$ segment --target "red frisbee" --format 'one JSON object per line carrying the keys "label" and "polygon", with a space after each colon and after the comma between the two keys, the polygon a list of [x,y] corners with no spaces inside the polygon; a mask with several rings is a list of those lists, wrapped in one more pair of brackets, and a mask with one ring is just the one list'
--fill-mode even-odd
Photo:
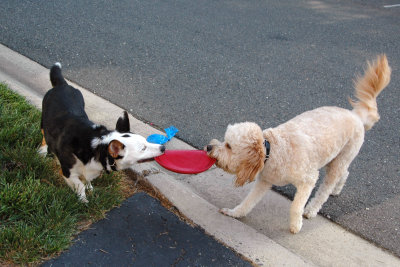
{"label": "red frisbee", "polygon": [[161,156],[154,158],[160,165],[169,170],[174,172],[186,174],[194,174],[203,172],[207,170],[215,163],[215,159],[210,158],[205,151],[199,150],[168,150]]}

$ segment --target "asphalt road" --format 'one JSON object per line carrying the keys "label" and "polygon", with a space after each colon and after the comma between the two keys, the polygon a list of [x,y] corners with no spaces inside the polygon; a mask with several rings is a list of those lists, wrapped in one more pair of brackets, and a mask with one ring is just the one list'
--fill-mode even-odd
{"label": "asphalt road", "polygon": [[[367,135],[359,155],[351,166],[349,178],[340,197],[330,198],[321,211],[326,217],[400,255],[400,137],[399,77],[400,61],[400,7],[384,8],[384,5],[397,4],[398,1],[325,0],[321,1],[288,0],[284,1],[210,1],[104,1],[22,1],[2,0],[0,6],[0,42],[47,67],[59,60],[63,65],[65,76],[129,111],[137,117],[160,128],[175,125],[180,131],[178,137],[195,146],[202,147],[212,138],[222,138],[227,124],[246,120],[258,122],[263,128],[273,127],[304,111],[324,105],[335,105],[348,108],[347,97],[353,93],[352,81],[356,74],[362,72],[366,60],[373,60],[378,53],[386,53],[393,70],[391,83],[378,99],[381,120]],[[276,188],[291,197],[294,187]]]}
{"label": "asphalt road", "polygon": [[79,234],[72,246],[58,257],[46,262],[41,267],[69,266],[163,266],[253,266],[248,262],[242,259],[231,250],[220,244],[197,227],[191,227],[182,221],[172,213],[162,207],[158,201],[143,193],[137,193],[125,201],[121,207],[112,210],[107,214],[107,218],[91,225],[90,229]]}

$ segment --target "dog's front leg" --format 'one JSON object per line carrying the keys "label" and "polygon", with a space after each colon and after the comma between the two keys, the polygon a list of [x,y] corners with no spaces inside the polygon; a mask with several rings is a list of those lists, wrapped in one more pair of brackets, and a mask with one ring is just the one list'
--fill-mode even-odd
{"label": "dog's front leg", "polygon": [[255,183],[251,191],[241,203],[233,209],[229,209],[225,208],[221,209],[220,212],[226,215],[236,218],[238,218],[246,216],[262,198],[265,195],[266,191],[270,189],[272,185],[261,178],[258,178]]}
{"label": "dog's front leg", "polygon": [[42,130],[41,128],[42,136],[43,134],[41,146],[37,150],[40,155],[44,157],[47,155],[48,151],[48,146],[45,139],[44,134],[43,128]]}
{"label": "dog's front leg", "polygon": [[85,186],[79,178],[79,176],[77,175],[71,174],[69,178],[64,177],[64,179],[69,186],[78,196],[81,202],[86,203],[88,203],[85,192]]}
{"label": "dog's front leg", "polygon": [[90,181],[87,181],[86,184],[86,186],[85,186],[87,190],[92,191],[93,191],[93,187]]}
{"label": "dog's front leg", "polygon": [[314,185],[304,184],[300,184],[302,185],[296,186],[297,190],[293,201],[290,210],[290,232],[294,234],[298,233],[301,230],[302,226],[302,217],[305,205],[313,189]]}

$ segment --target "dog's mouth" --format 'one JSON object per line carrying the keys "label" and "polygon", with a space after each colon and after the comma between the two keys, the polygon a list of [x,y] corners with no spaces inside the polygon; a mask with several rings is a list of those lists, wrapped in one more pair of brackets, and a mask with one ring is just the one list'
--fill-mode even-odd
{"label": "dog's mouth", "polygon": [[138,163],[142,163],[154,161],[154,158],[147,158],[149,159],[143,159],[136,162]]}
{"label": "dog's mouth", "polygon": [[216,160],[216,164],[218,161],[218,155],[216,151],[216,149],[211,149],[213,150],[206,151],[206,152],[208,156],[209,157]]}

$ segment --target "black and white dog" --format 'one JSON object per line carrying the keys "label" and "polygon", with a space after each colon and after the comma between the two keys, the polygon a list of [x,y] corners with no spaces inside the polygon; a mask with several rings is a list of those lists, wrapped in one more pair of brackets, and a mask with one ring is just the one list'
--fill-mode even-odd
{"label": "black and white dog", "polygon": [[[80,91],[67,84],[61,72],[61,64],[56,62],[50,71],[50,78],[53,88],[48,91],[44,97],[42,104],[42,112],[41,127],[43,135],[42,145],[39,149],[40,154],[45,155],[49,152],[55,154],[61,166],[61,172],[66,182],[78,195],[81,201],[87,203],[85,189],[92,190],[91,181],[99,176],[103,169],[107,172],[114,170],[120,170],[128,168],[137,163],[159,156],[164,153],[165,147],[161,145],[148,143],[144,137],[131,133],[128,115],[126,111],[117,121],[115,131],[110,131],[104,126],[96,124],[90,121],[84,109],[84,100]],[[86,186],[78,177],[85,177]]]}

